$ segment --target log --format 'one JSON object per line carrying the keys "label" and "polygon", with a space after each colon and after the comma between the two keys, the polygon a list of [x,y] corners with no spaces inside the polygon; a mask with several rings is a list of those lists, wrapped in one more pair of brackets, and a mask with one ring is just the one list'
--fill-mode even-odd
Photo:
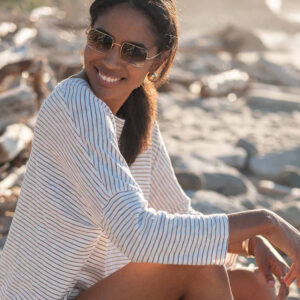
{"label": "log", "polygon": [[35,63],[34,60],[30,59],[25,59],[17,62],[6,64],[3,68],[0,69],[0,84],[4,79],[4,78],[11,75],[20,76],[21,76],[22,72],[26,71],[33,67],[34,63]]}
{"label": "log", "polygon": [[31,88],[24,85],[19,86],[19,87],[11,89],[4,93],[0,94],[0,132],[3,132],[4,128],[8,125],[21,122],[25,122],[34,116],[36,109],[36,96]]}
{"label": "log", "polygon": [[16,208],[18,199],[20,192],[20,187],[15,186],[12,189],[1,192],[0,197],[0,215],[4,215],[7,211],[12,212],[14,212]]}

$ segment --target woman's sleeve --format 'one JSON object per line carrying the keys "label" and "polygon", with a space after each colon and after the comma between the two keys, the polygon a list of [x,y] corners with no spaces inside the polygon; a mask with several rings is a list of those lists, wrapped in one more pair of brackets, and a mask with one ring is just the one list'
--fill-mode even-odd
{"label": "woman's sleeve", "polygon": [[[203,215],[202,213],[193,209],[191,205],[191,199],[187,196],[177,180],[173,167],[157,122],[156,121],[153,130],[153,144],[155,148],[151,173],[151,182],[149,204],[156,209],[164,210],[173,214],[177,213],[182,214],[199,215]],[[227,268],[232,267],[236,261],[237,255],[228,252],[225,263]]]}
{"label": "woman's sleeve", "polygon": [[203,215],[191,207],[191,200],[185,193],[181,187],[177,179],[168,153],[161,133],[157,122],[155,122],[153,130],[152,139],[153,148],[156,148],[153,152],[153,160],[151,172],[151,178],[150,195],[149,204],[156,209],[164,210],[173,214],[177,213],[182,214]]}
{"label": "woman's sleeve", "polygon": [[134,262],[146,262],[153,263],[199,265],[210,264],[224,264],[226,256],[229,231],[228,220],[226,214],[205,215],[189,215],[169,214],[164,211],[158,211],[149,207],[140,188],[134,179],[125,160],[119,151],[113,115],[107,105],[97,98],[85,87],[75,84],[61,91],[63,100],[43,108],[53,115],[53,123],[57,131],[56,143],[51,145],[61,163],[65,173],[73,183],[78,199],[78,208],[82,211],[78,214],[86,216],[93,226],[101,229],[118,248]]}

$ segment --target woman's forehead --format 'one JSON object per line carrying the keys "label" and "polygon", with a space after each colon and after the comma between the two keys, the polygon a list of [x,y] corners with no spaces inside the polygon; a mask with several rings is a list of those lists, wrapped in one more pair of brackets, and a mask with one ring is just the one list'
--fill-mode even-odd
{"label": "woman's forehead", "polygon": [[96,28],[100,28],[104,30],[115,38],[117,42],[129,41],[143,44],[147,47],[153,46],[156,42],[156,37],[152,29],[152,25],[150,19],[141,11],[133,7],[126,3],[117,5],[107,9],[102,13],[98,17],[93,27]]}

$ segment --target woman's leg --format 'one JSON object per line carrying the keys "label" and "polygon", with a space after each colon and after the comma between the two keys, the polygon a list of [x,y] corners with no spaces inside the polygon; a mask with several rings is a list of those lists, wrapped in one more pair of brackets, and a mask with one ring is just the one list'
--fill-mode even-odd
{"label": "woman's leg", "polygon": [[275,288],[268,285],[266,280],[262,273],[257,269],[254,271],[247,269],[236,269],[234,270],[228,271],[232,292],[235,300],[274,300],[276,297]]}
{"label": "woman's leg", "polygon": [[181,299],[188,300],[197,300],[201,299],[210,300],[233,300],[228,277],[227,272],[223,266],[192,266],[170,265],[143,263],[129,263],[124,267],[100,281],[79,295],[75,300],[136,300],[177,300]]}

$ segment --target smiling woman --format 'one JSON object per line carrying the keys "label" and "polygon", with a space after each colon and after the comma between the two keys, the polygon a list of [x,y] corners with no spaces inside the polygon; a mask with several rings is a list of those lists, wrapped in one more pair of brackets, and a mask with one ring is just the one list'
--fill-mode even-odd
{"label": "smiling woman", "polygon": [[[278,300],[286,299],[289,284],[300,277],[300,233],[278,216],[267,210],[246,211],[241,213],[204,215],[192,209],[191,202],[178,183],[156,119],[156,89],[166,78],[177,48],[177,26],[175,2],[170,0],[97,0],[90,6],[91,23],[87,33],[87,42],[84,52],[84,66],[81,72],[61,82],[43,103],[36,123],[31,154],[11,228],[0,261],[0,299],[71,299],[86,300],[107,299],[112,300],[153,299],[158,300],[199,299],[248,300],[246,299],[269,300],[275,299],[273,273],[281,283]],[[231,270],[236,254],[254,255],[260,268],[254,272],[247,270]],[[289,255],[294,264],[291,271],[267,239]]]}

